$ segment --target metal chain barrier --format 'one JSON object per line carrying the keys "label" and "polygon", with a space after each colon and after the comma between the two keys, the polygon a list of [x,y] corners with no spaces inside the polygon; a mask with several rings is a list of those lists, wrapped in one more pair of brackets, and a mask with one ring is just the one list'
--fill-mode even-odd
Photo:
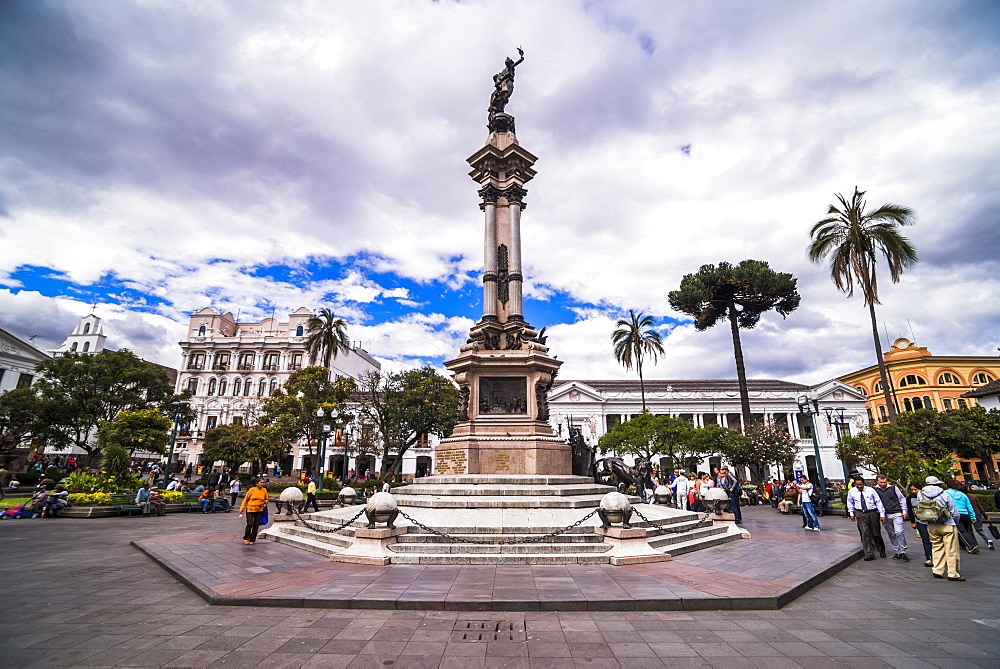
{"label": "metal chain barrier", "polygon": [[633,511],[638,517],[652,526],[665,532],[670,533],[681,534],[700,527],[710,525],[712,521],[709,521],[710,513],[705,513],[700,520],[696,522],[694,526],[683,528],[685,529],[675,529],[664,527],[663,524],[671,519],[665,519],[659,522],[651,520],[644,516],[637,508],[633,507]]}
{"label": "metal chain barrier", "polygon": [[311,530],[322,533],[334,533],[339,531],[350,525],[356,520],[363,515],[365,511],[364,507],[353,517],[334,528],[329,529],[312,526],[309,521],[302,517],[297,510],[293,512],[298,522],[300,522],[306,527]]}
{"label": "metal chain barrier", "polygon": [[598,513],[596,509],[571,525],[547,534],[509,540],[500,539],[472,540],[437,530],[426,525],[400,510],[399,515],[425,531],[450,541],[470,544],[513,545],[533,543],[538,543],[565,533],[579,526]]}

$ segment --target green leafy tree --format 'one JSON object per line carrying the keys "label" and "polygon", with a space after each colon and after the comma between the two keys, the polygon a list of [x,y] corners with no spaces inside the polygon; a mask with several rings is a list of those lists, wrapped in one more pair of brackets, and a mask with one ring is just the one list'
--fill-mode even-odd
{"label": "green leafy tree", "polygon": [[916,264],[917,255],[913,245],[899,231],[899,227],[914,224],[913,212],[909,208],[887,203],[874,210],[866,211],[865,193],[856,188],[849,203],[842,194],[835,194],[841,205],[830,205],[827,217],[814,224],[811,230],[812,241],[808,249],[808,257],[818,264],[828,257],[831,276],[837,288],[851,296],[857,283],[860,287],[866,305],[869,309],[876,355],[889,421],[895,425],[897,414],[882,351],[877,325],[875,305],[880,303],[878,290],[876,266],[880,254],[884,259],[892,282],[897,284],[904,269]]}
{"label": "green leafy tree", "polygon": [[646,412],[643,371],[643,361],[650,356],[655,363],[659,355],[664,353],[661,337],[653,328],[654,324],[653,318],[630,310],[628,320],[618,320],[618,329],[612,333],[612,340],[616,359],[628,370],[637,369],[639,375],[642,404],[642,410]]}
{"label": "green leafy tree", "polygon": [[41,430],[38,412],[39,408],[37,395],[32,387],[0,392],[0,464],[7,466],[14,450],[21,447],[24,442],[35,432]]}
{"label": "green leafy tree", "polygon": [[218,425],[206,433],[203,445],[202,459],[206,462],[224,461],[227,467],[234,471],[240,467],[244,462],[249,462],[253,460],[252,448],[251,444],[252,438],[251,429],[242,424]]}
{"label": "green leafy tree", "polygon": [[394,472],[406,451],[425,435],[448,436],[456,424],[460,394],[454,383],[439,374],[430,366],[398,373],[369,373],[361,379],[359,395],[359,411],[362,421],[372,426],[381,443],[382,459],[379,478],[385,480]]}
{"label": "green leafy tree", "polygon": [[[304,438],[314,437],[321,428],[321,421],[317,416],[317,409],[323,409],[325,420],[342,425],[350,421],[353,416],[346,411],[344,402],[356,388],[353,378],[341,377],[331,380],[328,368],[311,366],[292,373],[283,386],[264,401],[258,420],[261,426],[260,439],[253,442],[259,453],[284,453],[295,442]],[[313,452],[314,443],[310,440],[310,456]]]}
{"label": "green leafy tree", "polygon": [[799,450],[798,440],[791,436],[785,427],[772,421],[752,422],[744,431],[741,439],[732,438],[725,440],[721,453],[734,465],[747,467],[750,471],[752,480],[758,484],[762,483],[768,468],[772,465],[781,466],[795,457]]}
{"label": "green leafy tree", "polygon": [[908,432],[904,427],[892,424],[875,424],[855,436],[843,436],[836,449],[837,457],[852,466],[860,466],[880,474],[884,474],[893,482],[904,488],[910,480],[914,480],[924,467],[924,458],[920,452],[910,446]]}
{"label": "green leafy tree", "polygon": [[158,409],[145,408],[134,410],[124,410],[112,419],[101,424],[98,434],[98,440],[103,450],[112,445],[125,449],[132,456],[137,451],[145,451],[162,455],[166,453],[170,438],[171,420]]}
{"label": "green leafy tree", "polygon": [[332,359],[336,357],[339,353],[351,350],[346,331],[346,322],[341,318],[336,317],[332,311],[324,308],[308,321],[307,327],[308,335],[306,341],[306,349],[309,354],[311,365],[319,361],[321,366],[328,369]]}
{"label": "green leafy tree", "polygon": [[652,462],[659,456],[672,454],[672,445],[682,443],[686,444],[690,438],[691,426],[681,418],[666,416],[655,416],[646,411],[613,427],[600,438],[598,446],[603,453],[631,454]]}
{"label": "green leafy tree", "polygon": [[85,466],[101,451],[101,445],[93,439],[100,425],[114,419],[123,411],[162,407],[174,401],[168,377],[162,369],[143,361],[127,350],[117,351],[104,350],[96,354],[69,353],[43,362],[36,367],[39,377],[34,386],[39,398],[38,407],[39,422],[45,426],[46,443],[60,450],[75,445],[87,453]]}
{"label": "green leafy tree", "polygon": [[693,317],[696,330],[704,331],[724,320],[728,320],[732,335],[740,394],[743,425],[748,426],[751,421],[751,415],[740,329],[753,329],[758,323],[763,313],[773,309],[785,317],[799,306],[800,297],[796,289],[797,280],[790,274],[774,272],[765,261],[745,260],[734,266],[727,262],[703,265],[696,274],[688,274],[682,279],[679,289],[668,293],[668,301],[674,309]]}
{"label": "green leafy tree", "polygon": [[900,414],[897,418],[897,425],[903,429],[908,447],[920,453],[923,458],[940,458],[956,452],[961,449],[973,439],[975,434],[974,426],[968,421],[963,419],[964,415],[953,412],[939,412],[933,409],[920,409]]}
{"label": "green leafy tree", "polygon": [[964,441],[956,446],[955,453],[959,456],[965,458],[979,458],[986,468],[988,479],[995,484],[998,478],[994,463],[994,454],[1000,450],[1000,410],[994,409],[986,410],[982,405],[955,410],[949,414],[966,425],[968,429]]}

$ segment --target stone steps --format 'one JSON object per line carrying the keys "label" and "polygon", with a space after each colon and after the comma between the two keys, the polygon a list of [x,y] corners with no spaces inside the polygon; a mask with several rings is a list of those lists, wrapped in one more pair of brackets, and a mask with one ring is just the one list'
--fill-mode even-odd
{"label": "stone steps", "polygon": [[742,539],[739,533],[726,532],[714,534],[707,537],[702,537],[695,539],[690,539],[660,547],[661,550],[673,557],[710,547]]}
{"label": "stone steps", "polygon": [[388,547],[390,552],[400,555],[447,555],[456,554],[479,555],[505,555],[528,554],[560,555],[573,554],[577,555],[606,553],[612,549],[612,545],[601,543],[564,543],[560,542],[498,545],[494,544],[475,544],[443,542],[435,543],[396,543]]}
{"label": "stone steps", "polygon": [[392,564],[449,565],[459,564],[464,565],[541,565],[564,564],[607,564],[611,561],[607,555],[583,554],[487,554],[456,553],[440,555],[400,554],[392,556]]}
{"label": "stone steps", "polygon": [[505,486],[484,484],[480,485],[475,484],[433,485],[421,483],[417,485],[413,485],[395,489],[394,494],[397,498],[401,496],[406,497],[418,495],[455,496],[561,496],[588,495],[603,495],[612,490],[609,486],[593,484],[553,485],[549,486],[533,485],[509,485]]}
{"label": "stone steps", "polygon": [[711,537],[727,534],[728,527],[719,525],[721,526],[709,526],[690,530],[683,533],[663,533],[655,537],[650,538],[646,541],[651,547],[669,552],[671,546],[699,539]]}
{"label": "stone steps", "polygon": [[[510,495],[450,496],[394,494],[395,499],[400,507],[411,507],[445,509],[450,508],[534,508],[538,509],[555,508],[597,508],[604,494],[577,495],[564,497],[553,495]],[[639,503],[639,497],[629,497],[633,503]]]}
{"label": "stone steps", "polygon": [[[567,533],[552,537],[549,543],[566,543],[570,544],[591,543],[599,544],[603,541],[599,535],[591,533]],[[405,543],[409,544],[418,543],[448,544],[452,543],[436,535],[421,532],[401,535],[397,537],[397,542],[401,544]],[[463,538],[473,541],[485,542],[498,539],[516,539],[524,536],[524,534],[457,533]],[[545,534],[548,532],[540,532],[533,528],[532,534]],[[554,528],[549,531],[555,531],[561,528]],[[448,530],[452,534],[456,534],[453,530]]]}
{"label": "stone steps", "polygon": [[284,526],[280,530],[276,528],[270,528],[260,534],[260,538],[265,538],[283,544],[292,546],[296,548],[329,557],[342,551],[342,547],[326,542],[320,541],[312,536],[306,536],[295,534],[287,533],[288,526]]}
{"label": "stone steps", "polygon": [[329,532],[327,533],[314,531],[305,526],[291,525],[284,525],[282,528],[282,534],[297,537],[304,537],[314,541],[335,546],[341,548],[349,547],[353,542],[353,532],[347,535]]}
{"label": "stone steps", "polygon": [[517,485],[550,486],[555,485],[582,485],[595,483],[591,477],[566,475],[561,476],[529,475],[457,475],[455,476],[437,476],[423,477],[417,480],[413,485],[467,485],[471,484],[508,486]]}

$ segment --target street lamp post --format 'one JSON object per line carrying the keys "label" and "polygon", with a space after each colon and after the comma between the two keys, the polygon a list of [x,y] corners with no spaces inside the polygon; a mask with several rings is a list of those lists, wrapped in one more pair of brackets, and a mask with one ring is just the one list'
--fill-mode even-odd
{"label": "street lamp post", "polygon": [[175,448],[176,438],[180,421],[184,419],[187,413],[189,402],[185,401],[176,402],[173,417],[173,423],[168,457],[162,480],[161,488],[166,488],[170,475]]}
{"label": "street lamp post", "polygon": [[[842,427],[846,422],[844,418],[846,410],[844,407],[831,408],[827,407],[823,409],[826,414],[828,423],[834,426],[838,445],[842,438]],[[846,487],[850,478],[850,473],[845,461],[841,459],[843,471],[845,486]]]}
{"label": "street lamp post", "polygon": [[818,444],[817,431],[814,418],[820,411],[818,403],[818,395],[814,392],[807,395],[802,395],[797,398],[797,403],[801,414],[809,417],[810,424],[818,477],[820,478],[819,485],[824,494],[829,499],[827,492],[824,472]]}
{"label": "street lamp post", "polygon": [[344,427],[343,440],[344,438],[343,448],[343,459],[341,465],[341,485],[345,486],[347,482],[348,466],[348,454],[349,442],[353,432],[353,427],[349,425]]}

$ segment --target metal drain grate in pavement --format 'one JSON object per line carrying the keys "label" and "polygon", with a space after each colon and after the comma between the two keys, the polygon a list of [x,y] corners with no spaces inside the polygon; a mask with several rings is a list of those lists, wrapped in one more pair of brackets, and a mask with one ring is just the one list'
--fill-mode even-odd
{"label": "metal drain grate in pavement", "polygon": [[459,620],[455,624],[450,641],[455,642],[527,642],[525,623],[523,620]]}

